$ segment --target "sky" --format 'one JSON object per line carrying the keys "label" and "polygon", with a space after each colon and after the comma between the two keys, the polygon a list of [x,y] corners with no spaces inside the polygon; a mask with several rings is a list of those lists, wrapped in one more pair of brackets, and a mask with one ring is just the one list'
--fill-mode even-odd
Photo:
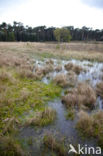
{"label": "sky", "polygon": [[55,26],[55,27],[72,26],[80,28],[83,26],[86,26],[90,28],[97,29],[103,29],[103,0],[0,0],[0,23],[4,22],[12,24],[14,22],[12,21],[22,22],[25,26],[28,25],[34,27],[38,26],[42,26],[44,25],[48,27]]}

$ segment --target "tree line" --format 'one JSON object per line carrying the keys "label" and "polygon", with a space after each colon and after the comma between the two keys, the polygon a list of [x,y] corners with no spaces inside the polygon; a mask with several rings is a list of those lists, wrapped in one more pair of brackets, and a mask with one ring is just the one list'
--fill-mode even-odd
{"label": "tree line", "polygon": [[[1,25],[0,23],[0,41],[25,41],[23,42],[29,41],[34,42],[32,41],[39,42],[50,41],[54,41],[59,40],[63,42],[67,41],[66,39],[68,38],[69,40],[71,39],[73,41],[88,41],[92,40],[97,41],[103,41],[103,29],[101,30],[97,29],[93,30],[92,28],[87,28],[89,27],[84,26],[81,28],[74,28],[73,26],[69,26],[61,28],[62,29],[61,36],[61,40],[59,39],[58,32],[60,33],[60,28],[51,27],[47,28],[46,26],[41,26],[35,27],[33,28],[28,26],[24,26],[21,22],[18,22],[14,21],[13,24],[14,25],[8,24],[5,22],[4,21]],[[66,36],[64,38],[64,40],[62,36]],[[68,34],[69,35],[69,39],[68,36]]]}

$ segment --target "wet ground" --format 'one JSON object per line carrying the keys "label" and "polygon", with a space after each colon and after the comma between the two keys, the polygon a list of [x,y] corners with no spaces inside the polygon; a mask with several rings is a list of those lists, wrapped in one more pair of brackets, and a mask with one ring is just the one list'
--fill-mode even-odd
{"label": "wet ground", "polygon": [[[57,114],[57,116],[55,122],[52,124],[42,128],[32,127],[21,128],[20,131],[20,137],[25,140],[30,139],[30,137],[33,141],[32,146],[31,144],[28,148],[32,156],[43,156],[41,155],[47,156],[51,155],[49,152],[47,153],[44,152],[42,142],[43,137],[46,133],[50,133],[55,135],[59,137],[65,137],[68,145],[70,143],[74,145],[78,144],[91,146],[94,147],[97,145],[97,144],[95,139],[83,139],[79,134],[75,127],[77,120],[77,116],[76,114],[74,120],[67,120],[65,116],[66,112],[66,109],[64,105],[62,104],[61,99],[58,98],[48,103],[49,106],[56,110]],[[59,73],[64,73],[66,74],[67,72],[64,67],[64,65],[70,62],[77,65],[81,66],[86,71],[82,71],[77,77],[77,81],[80,82],[84,82],[86,81],[95,88],[96,84],[101,81],[102,81],[103,77],[102,78],[103,72],[103,63],[92,62],[86,61],[82,61],[72,60],[68,61],[62,60],[53,60],[54,64],[53,66],[57,67],[58,65],[62,66],[62,70],[58,72],[54,70],[54,71],[49,73],[49,77],[47,74],[45,77],[43,77],[42,81],[45,83],[50,83],[51,80]],[[96,106],[95,110],[99,109],[103,109],[103,102],[101,98],[99,96],[97,99]],[[47,59],[46,59],[42,61],[35,61],[34,67],[43,67],[46,63]],[[35,68],[34,68],[34,72],[35,72]],[[65,90],[63,90],[62,95],[64,91]]]}

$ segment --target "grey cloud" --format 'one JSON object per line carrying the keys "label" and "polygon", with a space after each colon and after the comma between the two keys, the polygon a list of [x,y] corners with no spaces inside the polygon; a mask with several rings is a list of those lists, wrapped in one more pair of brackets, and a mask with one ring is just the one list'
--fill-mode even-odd
{"label": "grey cloud", "polygon": [[103,9],[103,0],[81,0],[83,3],[91,7],[99,8]]}

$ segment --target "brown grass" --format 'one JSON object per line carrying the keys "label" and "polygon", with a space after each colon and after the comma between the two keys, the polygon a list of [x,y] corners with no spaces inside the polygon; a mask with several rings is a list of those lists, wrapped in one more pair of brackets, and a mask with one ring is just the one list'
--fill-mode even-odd
{"label": "brown grass", "polygon": [[96,87],[96,91],[97,95],[102,97],[103,99],[103,82],[101,82],[97,84]]}
{"label": "brown grass", "polygon": [[84,83],[79,83],[81,84],[78,84],[77,88],[75,88],[69,91],[69,93],[62,98],[62,102],[68,107],[74,107],[78,106],[80,109],[82,105],[83,105],[87,107],[92,109],[95,105],[96,100],[96,96],[95,92],[88,84]]}
{"label": "brown grass", "polygon": [[74,63],[69,63],[65,65],[65,69],[68,71],[70,71],[70,70],[76,73],[76,74],[80,74],[80,72],[84,70],[83,69],[81,66],[73,64]]}
{"label": "brown grass", "polygon": [[25,154],[23,150],[19,144],[14,140],[14,138],[3,136],[4,137],[0,136],[0,156],[26,156],[29,154]]}
{"label": "brown grass", "polygon": [[70,83],[69,82],[70,85],[68,86],[74,87],[76,85],[77,81],[77,74],[76,76],[75,72],[71,71],[69,71],[67,75]]}
{"label": "brown grass", "polygon": [[46,64],[49,65],[53,65],[54,63],[55,62],[51,59],[50,59],[46,61]]}
{"label": "brown grass", "polygon": [[68,82],[67,75],[63,74],[57,74],[53,80],[53,82],[62,87],[67,87],[68,86]]}
{"label": "brown grass", "polygon": [[57,65],[59,66],[55,67],[55,69],[58,73],[59,72],[62,70],[62,66],[61,65]]}
{"label": "brown grass", "polygon": [[4,69],[0,71],[0,82],[5,82],[16,83],[16,79],[14,78],[13,78],[12,74],[8,72]]}
{"label": "brown grass", "polygon": [[91,136],[93,132],[92,126],[93,124],[93,118],[90,117],[92,116],[87,115],[89,114],[83,111],[80,111],[78,114],[79,119],[77,123],[77,129],[79,129],[81,131],[82,130],[84,134]]}
{"label": "brown grass", "polygon": [[79,119],[77,123],[77,127],[76,125],[77,129],[81,132],[82,135],[83,133],[83,136],[93,137],[97,138],[98,142],[98,143],[102,148],[103,146],[103,111],[99,111],[90,115],[85,112],[81,111],[78,115]]}
{"label": "brown grass", "polygon": [[68,72],[70,73],[66,74],[59,73],[54,77],[53,82],[58,85],[62,87],[69,87],[67,86],[71,87],[74,87],[75,86],[77,81],[77,77],[74,72]]}
{"label": "brown grass", "polygon": [[66,156],[67,154],[67,152],[64,146],[63,142],[64,141],[59,139],[59,141],[54,138],[56,137],[52,136],[54,135],[48,134],[46,136],[45,134],[43,141],[45,146],[52,150],[53,151],[57,153],[57,156]]}
{"label": "brown grass", "polygon": [[[45,54],[45,56],[48,55],[48,57],[50,56],[62,58],[67,59],[71,58],[83,60],[99,61],[103,61],[103,56],[102,54],[103,50],[103,46],[102,42],[97,42],[93,43],[91,42],[87,43],[81,42],[61,43],[60,45],[60,49],[58,49],[56,48],[57,44],[53,43],[29,43],[29,46],[27,43],[21,42],[0,42],[0,65],[4,65],[2,64],[8,65],[16,63],[17,67],[22,62],[21,60],[25,58],[25,60],[29,59],[30,62],[32,62],[32,57],[36,55],[37,57],[37,55],[41,56]],[[15,57],[15,62],[14,60]],[[65,45],[65,49],[64,47]],[[13,62],[12,60],[13,58]]]}

